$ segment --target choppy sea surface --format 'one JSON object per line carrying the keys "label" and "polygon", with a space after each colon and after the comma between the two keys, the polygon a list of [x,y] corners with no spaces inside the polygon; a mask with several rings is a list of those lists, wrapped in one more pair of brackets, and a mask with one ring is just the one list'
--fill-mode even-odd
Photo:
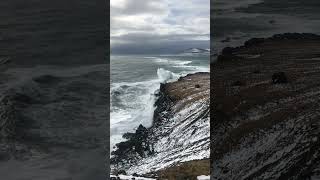
{"label": "choppy sea surface", "polygon": [[180,77],[190,73],[201,72],[209,72],[209,54],[179,54],[177,55],[112,55],[110,61],[110,100],[111,104],[110,123],[110,146],[111,150],[114,148],[115,144],[123,141],[122,136],[124,133],[132,131],[141,124],[147,127],[152,126],[153,113],[155,108],[154,105],[156,99],[155,94],[158,90],[160,86],[160,83],[177,80]]}

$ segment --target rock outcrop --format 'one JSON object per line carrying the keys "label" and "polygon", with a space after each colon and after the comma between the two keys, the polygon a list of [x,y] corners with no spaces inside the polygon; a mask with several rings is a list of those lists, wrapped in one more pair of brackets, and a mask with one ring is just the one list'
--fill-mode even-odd
{"label": "rock outcrop", "polygon": [[[187,161],[205,159],[209,158],[210,131],[209,116],[209,82],[210,78],[209,73],[195,73],[180,78],[178,81],[164,84],[161,84],[159,92],[157,94],[156,109],[154,113],[154,117],[153,126],[147,130],[149,134],[146,141],[149,142],[149,146],[152,150],[149,149],[144,156],[138,156],[133,151],[129,150],[121,153],[131,153],[131,157],[127,157],[123,159],[118,159],[114,161],[114,166],[119,169],[125,169],[127,173],[131,174],[135,173],[142,174],[159,171]],[[206,172],[210,172],[208,168]]]}

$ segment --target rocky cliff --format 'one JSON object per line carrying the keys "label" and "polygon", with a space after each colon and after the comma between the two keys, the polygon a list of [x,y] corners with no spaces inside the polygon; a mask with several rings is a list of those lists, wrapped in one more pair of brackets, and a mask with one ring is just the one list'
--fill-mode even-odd
{"label": "rocky cliff", "polygon": [[320,140],[320,95],[320,39],[318,35],[290,33],[273,36],[269,38],[251,39],[242,46],[234,48],[225,48],[215,63],[210,66],[214,77],[211,85],[212,95],[211,146],[212,150],[211,155],[211,178],[216,179],[228,179],[232,180],[247,179],[302,179],[319,178],[320,172]]}
{"label": "rocky cliff", "polygon": [[[136,173],[141,174],[159,171],[191,160],[199,160],[209,158],[209,143],[210,145],[209,131],[210,127],[209,122],[209,82],[210,78],[209,73],[197,73],[181,77],[178,81],[164,84],[161,84],[160,90],[157,94],[157,100],[155,104],[156,108],[154,115],[153,127],[143,130],[142,126],[136,130],[135,135],[125,133],[124,137],[129,137],[127,142],[119,143],[117,151],[112,154],[115,155],[113,163],[119,169],[124,169],[128,173]],[[140,132],[148,133],[146,138],[137,138],[142,136],[136,134],[144,134]],[[140,145],[136,143],[135,138],[144,143]],[[137,146],[139,150],[144,149],[145,154],[137,150]],[[118,158],[125,153],[127,156],[123,158]],[[207,173],[210,171],[207,168]]]}

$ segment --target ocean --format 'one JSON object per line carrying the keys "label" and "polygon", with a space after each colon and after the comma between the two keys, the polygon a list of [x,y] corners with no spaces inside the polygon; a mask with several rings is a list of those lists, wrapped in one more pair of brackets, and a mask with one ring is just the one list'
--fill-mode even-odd
{"label": "ocean", "polygon": [[114,148],[115,144],[122,141],[122,135],[127,132],[132,132],[141,124],[146,127],[150,127],[152,125],[153,113],[155,109],[154,104],[156,99],[155,94],[159,88],[161,83],[163,83],[177,80],[180,77],[191,73],[200,72],[209,72],[209,54],[178,54],[176,55],[113,55],[110,59],[110,82],[110,100],[111,104],[110,111],[110,146],[111,150]]}

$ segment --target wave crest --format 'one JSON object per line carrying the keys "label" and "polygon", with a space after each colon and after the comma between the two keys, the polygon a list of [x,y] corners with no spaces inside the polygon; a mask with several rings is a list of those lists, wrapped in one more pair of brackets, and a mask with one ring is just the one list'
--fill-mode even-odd
{"label": "wave crest", "polygon": [[164,69],[162,68],[158,68],[157,73],[158,77],[160,81],[161,82],[163,83],[168,81],[169,80],[173,79],[176,75],[172,72]]}

